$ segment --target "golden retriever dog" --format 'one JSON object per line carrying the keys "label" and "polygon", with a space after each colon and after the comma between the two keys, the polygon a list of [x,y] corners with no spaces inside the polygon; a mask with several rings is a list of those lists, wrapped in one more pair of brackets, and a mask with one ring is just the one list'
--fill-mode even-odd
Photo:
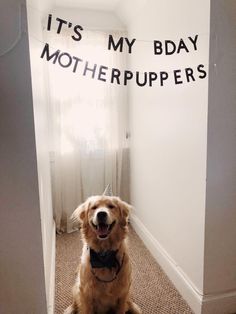
{"label": "golden retriever dog", "polygon": [[78,207],[73,213],[72,218],[80,223],[83,241],[83,248],[81,262],[78,268],[77,276],[75,284],[73,288],[73,303],[65,310],[65,314],[123,314],[127,313],[138,314],[142,313],[137,305],[130,300],[131,272],[131,265],[125,239],[128,231],[128,217],[131,206],[117,197],[101,195],[103,196],[93,196],[87,199],[87,201]]}

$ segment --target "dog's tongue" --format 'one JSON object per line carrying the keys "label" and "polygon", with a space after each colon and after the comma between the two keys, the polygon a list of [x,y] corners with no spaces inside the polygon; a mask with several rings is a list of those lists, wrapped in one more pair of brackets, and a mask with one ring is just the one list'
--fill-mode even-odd
{"label": "dog's tongue", "polygon": [[107,235],[108,229],[108,225],[104,224],[99,224],[97,228],[97,231],[98,235],[103,236],[103,235]]}

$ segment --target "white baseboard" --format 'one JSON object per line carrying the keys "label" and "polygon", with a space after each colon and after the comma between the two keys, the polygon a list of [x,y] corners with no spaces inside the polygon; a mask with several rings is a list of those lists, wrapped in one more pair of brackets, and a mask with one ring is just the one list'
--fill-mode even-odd
{"label": "white baseboard", "polygon": [[179,292],[189,305],[196,314],[231,314],[236,313],[236,291],[228,293],[224,293],[216,295],[207,295],[203,296],[197,289],[188,277],[183,271],[148,230],[138,217],[134,213],[131,216],[131,223],[136,232],[143,241],[160,266],[161,266],[169,278],[173,283]]}
{"label": "white baseboard", "polygon": [[54,314],[55,296],[55,271],[56,253],[56,230],[55,221],[54,224],[52,232],[52,249],[51,260],[50,279],[49,296],[48,305],[48,314]]}

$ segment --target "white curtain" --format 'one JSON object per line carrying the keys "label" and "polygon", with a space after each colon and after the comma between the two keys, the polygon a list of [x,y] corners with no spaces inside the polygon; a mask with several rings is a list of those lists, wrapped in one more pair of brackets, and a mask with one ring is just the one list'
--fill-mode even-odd
{"label": "white curtain", "polygon": [[[80,73],[73,73],[71,69],[61,67],[57,64],[53,65],[49,61],[49,88],[51,96],[50,106],[51,126],[51,154],[54,214],[58,232],[72,232],[73,228],[70,217],[74,209],[89,196],[102,193],[108,183],[112,185],[113,193],[127,200],[129,196],[129,179],[128,175],[129,169],[128,144],[128,110],[126,89],[118,85],[114,86],[107,82],[103,82],[96,79],[92,79],[90,74],[84,76]],[[78,43],[74,42],[69,35],[50,35],[48,39],[52,51],[59,49],[72,55],[88,61],[91,66],[94,64],[117,68],[121,70],[126,66],[125,57],[122,53],[107,51],[108,34],[100,31],[88,31],[83,33],[83,40]],[[113,33],[114,36],[122,36],[122,33]]]}

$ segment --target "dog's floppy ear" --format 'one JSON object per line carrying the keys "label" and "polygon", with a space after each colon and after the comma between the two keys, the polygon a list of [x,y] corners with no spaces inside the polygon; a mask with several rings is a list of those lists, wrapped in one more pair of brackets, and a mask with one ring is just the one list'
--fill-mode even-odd
{"label": "dog's floppy ear", "polygon": [[79,223],[83,222],[83,221],[85,218],[86,214],[86,210],[88,206],[88,202],[87,201],[82,204],[76,209],[75,210],[72,215],[71,218],[74,223],[79,222]]}
{"label": "dog's floppy ear", "polygon": [[119,209],[120,207],[121,213],[121,222],[120,222],[122,226],[126,226],[128,222],[129,214],[132,208],[132,206],[128,204],[129,203],[123,201],[119,198],[117,198]]}

